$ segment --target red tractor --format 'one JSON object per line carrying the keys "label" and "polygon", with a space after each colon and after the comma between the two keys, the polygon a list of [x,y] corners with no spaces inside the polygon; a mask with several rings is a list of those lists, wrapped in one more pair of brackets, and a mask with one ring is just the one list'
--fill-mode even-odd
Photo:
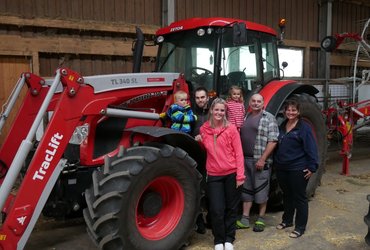
{"label": "red tractor", "polygon": [[[158,50],[155,73],[138,73],[90,76],[84,77],[67,68],[58,68],[54,79],[46,80],[30,73],[23,73],[0,120],[0,130],[15,101],[22,86],[27,85],[28,92],[13,124],[0,150],[0,166],[1,178],[0,201],[3,217],[3,222],[0,231],[0,249],[23,249],[40,215],[65,218],[83,213],[88,233],[100,249],[179,249],[187,240],[194,227],[196,218],[200,211],[200,202],[202,195],[202,174],[204,174],[206,154],[202,146],[187,134],[169,129],[160,116],[173,103],[173,92],[184,89],[190,96],[196,87],[205,86],[211,93],[224,98],[230,85],[239,85],[244,89],[246,100],[253,92],[264,95],[267,110],[282,119],[281,105],[289,98],[297,98],[302,104],[302,115],[312,125],[319,145],[321,163],[317,172],[310,180],[307,191],[309,195],[313,194],[323,174],[327,145],[325,123],[315,97],[317,91],[314,87],[289,80],[282,80],[277,51],[277,34],[273,29],[256,23],[231,18],[195,18],[172,23],[169,27],[158,29],[155,39]],[[141,68],[139,63],[144,44],[142,35],[138,31],[139,36],[135,48],[135,73]],[[50,118],[41,138],[35,140],[35,134],[46,113]],[[272,202],[282,202],[277,187],[273,185],[271,197]],[[12,187],[21,179],[17,192]]]}

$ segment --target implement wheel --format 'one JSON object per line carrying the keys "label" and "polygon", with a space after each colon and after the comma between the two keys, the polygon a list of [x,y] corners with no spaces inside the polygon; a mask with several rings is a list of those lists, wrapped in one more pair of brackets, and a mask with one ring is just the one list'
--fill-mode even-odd
{"label": "implement wheel", "polygon": [[113,157],[106,165],[102,171],[93,172],[93,186],[85,192],[87,207],[84,211],[84,216],[90,236],[101,249],[133,249],[142,250],[151,249],[155,250],[170,249],[179,249],[187,240],[195,225],[195,220],[199,210],[201,194],[200,189],[201,176],[196,169],[196,163],[186,152],[179,148],[174,148],[168,145],[164,145],[160,147],[140,146],[127,149],[121,157]]}

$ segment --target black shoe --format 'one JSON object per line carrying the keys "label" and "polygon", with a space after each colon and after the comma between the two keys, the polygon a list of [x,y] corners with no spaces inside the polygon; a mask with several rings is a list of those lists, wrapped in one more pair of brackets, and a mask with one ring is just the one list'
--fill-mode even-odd
{"label": "black shoe", "polygon": [[201,215],[200,213],[198,217],[197,216],[196,225],[196,232],[200,234],[205,234],[206,232],[206,228],[205,223],[203,217],[202,213]]}
{"label": "black shoe", "polygon": [[181,246],[180,250],[186,249],[189,245],[190,247],[190,241],[188,240]]}
{"label": "black shoe", "polygon": [[205,225],[197,225],[196,228],[196,232],[200,234],[205,234],[206,233],[206,229]]}

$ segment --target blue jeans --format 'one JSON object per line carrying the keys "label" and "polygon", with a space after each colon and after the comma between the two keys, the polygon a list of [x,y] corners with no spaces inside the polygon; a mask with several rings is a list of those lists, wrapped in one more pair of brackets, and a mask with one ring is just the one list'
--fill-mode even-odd
{"label": "blue jeans", "polygon": [[242,187],[236,188],[236,173],[223,176],[207,176],[207,191],[209,202],[209,210],[211,218],[212,224],[212,231],[214,238],[214,244],[223,244],[227,242],[233,243],[235,239],[236,228],[236,224],[239,202],[240,204],[241,188]]}
{"label": "blue jeans", "polygon": [[303,234],[305,231],[308,219],[308,199],[306,193],[306,189],[308,181],[304,177],[305,173],[301,170],[293,171],[281,171],[277,170],[276,173],[277,179],[282,190],[283,194],[284,212],[282,218],[282,222],[288,224],[293,224],[294,213],[295,215],[295,230],[296,230]]}

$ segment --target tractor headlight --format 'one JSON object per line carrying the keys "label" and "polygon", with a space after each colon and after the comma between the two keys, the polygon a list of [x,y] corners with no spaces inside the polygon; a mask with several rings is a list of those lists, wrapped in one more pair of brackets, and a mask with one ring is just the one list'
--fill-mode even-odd
{"label": "tractor headlight", "polygon": [[76,127],[75,131],[73,133],[69,142],[71,144],[80,145],[87,137],[89,132],[89,128],[88,124],[84,124],[84,125]]}
{"label": "tractor headlight", "polygon": [[162,43],[164,41],[164,37],[162,36],[158,36],[156,40],[157,43]]}
{"label": "tractor headlight", "polygon": [[205,30],[204,29],[200,29],[197,31],[197,35],[200,36],[204,36],[205,32]]}
{"label": "tractor headlight", "polygon": [[207,28],[207,34],[210,35],[213,33],[213,28]]}

